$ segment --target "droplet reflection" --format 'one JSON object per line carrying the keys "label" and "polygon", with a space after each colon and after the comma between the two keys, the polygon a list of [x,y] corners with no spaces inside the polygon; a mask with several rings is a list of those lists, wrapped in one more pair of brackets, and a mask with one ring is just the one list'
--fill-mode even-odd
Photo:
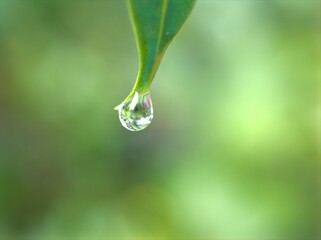
{"label": "droplet reflection", "polygon": [[122,126],[131,131],[139,131],[145,129],[151,122],[153,118],[153,112],[152,101],[149,93],[141,95],[137,92],[135,92],[134,96],[128,100],[117,107],[116,110],[118,110],[120,122],[121,122]]}

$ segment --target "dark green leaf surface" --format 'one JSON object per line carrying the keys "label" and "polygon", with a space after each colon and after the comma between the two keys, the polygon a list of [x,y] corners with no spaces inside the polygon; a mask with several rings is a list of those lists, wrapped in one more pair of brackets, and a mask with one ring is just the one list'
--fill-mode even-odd
{"label": "dark green leaf surface", "polygon": [[196,0],[128,0],[128,6],[136,37],[140,61],[140,67],[135,85],[129,96],[130,98],[136,91],[140,93],[148,92],[152,81],[155,75],[163,55],[170,43],[182,27],[190,13]]}

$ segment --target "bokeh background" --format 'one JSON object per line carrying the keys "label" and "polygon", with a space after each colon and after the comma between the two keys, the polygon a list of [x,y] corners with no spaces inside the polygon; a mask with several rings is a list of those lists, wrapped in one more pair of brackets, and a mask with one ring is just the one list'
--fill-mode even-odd
{"label": "bokeh background", "polygon": [[0,240],[149,240],[153,239],[212,240],[317,240],[320,224],[320,167],[318,163],[320,138],[318,113],[320,106],[320,1],[275,0],[271,1],[235,0],[224,1],[199,0],[183,30],[168,49],[152,86],[152,94],[155,115],[153,123],[144,131],[135,133],[123,129],[113,108],[125,98],[133,86],[138,67],[136,44],[124,0],[0,0]]}

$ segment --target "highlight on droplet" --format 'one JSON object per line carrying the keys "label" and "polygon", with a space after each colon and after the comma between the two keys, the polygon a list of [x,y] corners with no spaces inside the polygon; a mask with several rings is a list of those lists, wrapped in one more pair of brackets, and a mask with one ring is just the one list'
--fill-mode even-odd
{"label": "highlight on droplet", "polygon": [[139,131],[144,129],[149,126],[153,118],[153,109],[151,97],[149,92],[144,94],[140,94],[137,92],[135,92],[134,96],[127,100],[114,109],[118,111],[120,121],[123,127],[131,131]]}

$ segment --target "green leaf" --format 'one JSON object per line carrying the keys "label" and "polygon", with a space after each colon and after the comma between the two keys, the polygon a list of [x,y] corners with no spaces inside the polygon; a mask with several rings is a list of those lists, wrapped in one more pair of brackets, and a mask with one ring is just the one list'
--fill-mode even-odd
{"label": "green leaf", "polygon": [[165,52],[170,43],[180,30],[190,13],[196,0],[128,0],[128,6],[136,38],[140,61],[140,65],[138,75],[133,89],[126,99],[130,98],[137,92],[143,94],[149,92],[150,86]]}

